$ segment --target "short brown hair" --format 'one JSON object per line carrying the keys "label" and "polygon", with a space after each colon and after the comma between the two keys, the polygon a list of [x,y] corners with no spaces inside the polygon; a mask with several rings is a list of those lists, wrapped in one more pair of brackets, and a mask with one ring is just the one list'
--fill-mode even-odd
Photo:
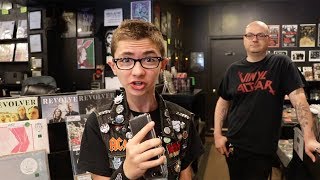
{"label": "short brown hair", "polygon": [[111,53],[113,57],[115,52],[117,48],[118,42],[122,40],[138,40],[146,38],[150,39],[159,49],[161,56],[164,56],[165,52],[164,47],[164,40],[162,34],[156,26],[149,22],[138,20],[132,19],[134,20],[124,20],[118,27],[114,32],[111,44]]}

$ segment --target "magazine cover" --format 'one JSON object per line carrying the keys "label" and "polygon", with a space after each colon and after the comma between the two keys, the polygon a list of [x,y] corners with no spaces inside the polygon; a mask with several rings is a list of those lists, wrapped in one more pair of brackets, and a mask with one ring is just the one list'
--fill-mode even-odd
{"label": "magazine cover", "polygon": [[11,62],[13,61],[13,57],[14,53],[15,44],[0,44],[0,62]]}
{"label": "magazine cover", "polygon": [[85,38],[83,39],[77,39],[77,61],[78,69],[94,69],[95,67],[95,61],[94,42],[94,38]]}
{"label": "magazine cover", "polygon": [[94,13],[93,9],[87,8],[89,9],[83,9],[77,13],[77,27],[78,37],[83,37],[92,36],[94,31]]}
{"label": "magazine cover", "polygon": [[279,47],[280,43],[280,25],[268,25],[270,30],[270,36],[269,34],[270,39],[269,43],[269,47]]}
{"label": "magazine cover", "polygon": [[28,62],[29,58],[28,51],[28,43],[17,43],[16,45],[15,52],[15,56],[14,61],[17,62]]}
{"label": "magazine cover", "polygon": [[136,19],[143,20],[149,22],[151,22],[151,1],[147,0],[149,1],[135,1],[131,2],[131,19]]}
{"label": "magazine cover", "polygon": [[299,41],[300,47],[315,47],[316,42],[316,24],[300,24],[299,29],[300,37]]}
{"label": "magazine cover", "polygon": [[47,119],[47,122],[50,123],[65,122],[66,115],[67,116],[79,115],[79,112],[78,99],[77,95],[73,94],[74,95],[61,95],[45,96],[41,96],[40,98],[42,113],[42,117]]}
{"label": "magazine cover", "polygon": [[28,152],[36,150],[40,150],[45,149],[49,154],[49,146],[48,135],[47,124],[45,119],[40,119],[36,121],[32,120],[14,122],[6,123],[0,123],[0,156],[4,155],[20,153]]}
{"label": "magazine cover", "polygon": [[94,110],[101,111],[108,109],[108,108],[113,101],[113,100],[116,95],[116,91],[114,90],[110,90],[103,89],[99,90],[81,91],[77,91],[79,103],[79,108],[80,114],[91,114]]}
{"label": "magazine cover", "polygon": [[67,116],[66,119],[66,123],[68,136],[68,140],[70,152],[71,162],[72,160],[73,174],[76,175],[85,173],[85,171],[82,171],[77,168],[78,159],[79,159],[80,148],[82,136],[85,126],[85,124],[89,115],[78,115],[76,116]]}
{"label": "magazine cover", "polygon": [[16,38],[27,38],[28,34],[27,36],[27,20],[18,20],[17,25]]}
{"label": "magazine cover", "polygon": [[298,25],[282,25],[282,47],[297,47],[297,33]]}
{"label": "magazine cover", "polygon": [[0,157],[0,173],[6,177],[3,179],[13,180],[50,180],[50,175],[48,161],[47,153],[43,150],[29,152],[17,154],[4,156]]}
{"label": "magazine cover", "polygon": [[64,20],[63,32],[61,36],[64,38],[69,38],[76,37],[76,13],[74,12],[70,12],[64,11],[62,15],[62,19]]}
{"label": "magazine cover", "polygon": [[12,39],[13,37],[14,28],[15,24],[15,21],[4,21],[0,22],[0,39]]}
{"label": "magazine cover", "polygon": [[3,123],[19,121],[28,120],[33,120],[38,119],[40,118],[39,114],[38,101],[38,97],[20,97],[18,98],[6,98],[0,99],[0,124]]}

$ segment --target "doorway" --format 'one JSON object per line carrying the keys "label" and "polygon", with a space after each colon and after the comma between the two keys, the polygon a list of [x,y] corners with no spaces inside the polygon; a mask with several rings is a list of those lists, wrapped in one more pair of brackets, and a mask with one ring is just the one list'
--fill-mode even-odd
{"label": "doorway", "polygon": [[[210,115],[209,116],[209,120],[207,125],[209,132],[213,132],[214,124],[214,111],[216,102],[218,99],[217,91],[220,83],[224,75],[227,68],[234,62],[243,59],[246,55],[243,45],[243,40],[242,36],[231,37],[225,38],[210,38],[210,72],[209,85],[209,89],[208,98],[210,102],[208,102]],[[226,128],[226,123],[222,126]]]}

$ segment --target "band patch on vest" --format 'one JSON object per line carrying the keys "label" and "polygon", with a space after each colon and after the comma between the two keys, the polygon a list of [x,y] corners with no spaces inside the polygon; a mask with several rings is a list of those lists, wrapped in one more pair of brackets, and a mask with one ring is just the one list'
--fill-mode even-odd
{"label": "band patch on vest", "polygon": [[170,158],[174,157],[179,155],[180,151],[180,142],[175,142],[173,143],[167,144],[166,147],[169,157]]}
{"label": "band patch on vest", "polygon": [[110,152],[117,151],[125,151],[126,147],[127,141],[126,139],[123,139],[119,137],[116,139],[113,137],[111,137],[109,141],[109,150]]}

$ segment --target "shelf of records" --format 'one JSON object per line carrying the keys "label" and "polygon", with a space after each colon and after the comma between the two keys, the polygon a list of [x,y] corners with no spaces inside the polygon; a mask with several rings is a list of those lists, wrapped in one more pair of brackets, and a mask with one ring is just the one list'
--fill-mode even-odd
{"label": "shelf of records", "polygon": [[[0,21],[0,41],[9,40],[7,39],[14,40],[25,39],[28,37],[27,30],[27,20],[25,19],[21,19],[23,20],[11,21]],[[17,28],[15,28],[15,25],[17,25]]]}
{"label": "shelf of records", "polygon": [[320,63],[313,63],[312,65],[308,66],[297,66],[298,68],[304,76],[307,81],[320,81]]}
{"label": "shelf of records", "polygon": [[[77,161],[79,157],[80,146],[85,123],[89,115],[95,110],[100,111],[105,110],[110,106],[117,94],[117,90],[111,90],[101,89],[99,90],[78,91],[74,93],[34,96],[24,96],[13,98],[4,98],[0,99],[0,173],[2,172],[10,175],[8,179],[49,179],[49,174],[50,168],[48,164],[48,156],[46,154],[52,155],[60,152],[64,148],[55,147],[62,143],[66,143],[66,150],[70,152],[70,164],[73,166],[69,173],[76,179],[80,179],[87,180],[91,179],[89,174],[77,168]],[[56,140],[58,136],[60,138],[65,130],[66,137],[62,139]],[[63,125],[65,128],[56,129],[54,125]]]}

